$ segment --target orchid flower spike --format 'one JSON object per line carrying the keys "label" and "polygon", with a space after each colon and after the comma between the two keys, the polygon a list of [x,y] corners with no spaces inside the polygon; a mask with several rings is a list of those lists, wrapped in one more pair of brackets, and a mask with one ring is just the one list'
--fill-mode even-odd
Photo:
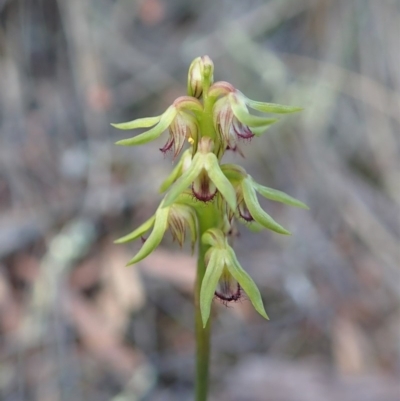
{"label": "orchid flower spike", "polygon": [[[129,265],[139,262],[150,254],[161,242],[166,231],[170,231],[174,239],[182,246],[187,235],[191,237],[192,251],[197,240],[199,248],[199,264],[196,291],[197,306],[205,327],[210,315],[212,301],[216,296],[225,303],[238,300],[243,290],[261,316],[267,318],[259,291],[254,282],[238,261],[229,241],[235,233],[236,221],[256,230],[264,228],[286,235],[291,234],[260,207],[258,194],[268,199],[301,208],[308,208],[304,203],[280,191],[259,184],[240,166],[233,164],[222,164],[222,159],[226,150],[241,152],[238,145],[242,141],[248,141],[263,134],[266,130],[279,120],[273,116],[252,114],[254,112],[280,115],[298,112],[302,108],[258,101],[250,99],[228,82],[220,81],[214,83],[214,65],[209,56],[195,58],[189,69],[187,85],[187,96],[178,97],[160,116],[139,119],[119,124],[111,124],[122,131],[143,128],[148,130],[131,138],[118,141],[117,145],[134,146],[148,143],[158,138],[168,129],[169,135],[165,144],[160,150],[164,153],[172,151],[174,160],[181,155],[170,175],[163,182],[160,189],[165,195],[154,215],[131,233],[119,239],[115,243],[123,243],[135,240],[151,231],[138,253],[129,261]],[[187,141],[189,149],[182,151]]]}

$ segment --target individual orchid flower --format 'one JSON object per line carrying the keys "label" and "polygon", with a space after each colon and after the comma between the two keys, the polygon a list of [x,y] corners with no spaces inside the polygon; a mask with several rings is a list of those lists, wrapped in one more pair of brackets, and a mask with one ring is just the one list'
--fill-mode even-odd
{"label": "individual orchid flower", "polygon": [[227,164],[220,166],[223,172],[235,188],[237,200],[237,207],[236,212],[238,217],[250,224],[255,223],[278,233],[290,236],[290,232],[279,224],[267,213],[262,209],[257,198],[257,192],[268,199],[304,209],[308,209],[307,205],[283,192],[267,187],[261,185],[254,181],[252,177],[241,167],[233,164]]}
{"label": "individual orchid flower", "polygon": [[188,96],[183,96],[175,100],[175,101],[162,115],[154,117],[138,119],[128,122],[111,125],[122,130],[128,130],[140,128],[152,128],[145,132],[134,137],[118,141],[115,144],[125,146],[134,146],[147,143],[156,139],[168,128],[169,130],[169,137],[167,142],[160,150],[164,153],[173,149],[174,160],[182,149],[186,139],[190,142],[196,142],[198,133],[198,124],[195,115],[201,111],[203,106],[198,100]]}
{"label": "individual orchid flower", "polygon": [[223,300],[237,300],[241,294],[241,288],[245,291],[257,312],[266,319],[269,319],[264,308],[260,292],[253,280],[249,275],[241,266],[233,250],[228,243],[227,238],[220,229],[214,228],[206,231],[202,237],[202,242],[206,245],[210,246],[206,254],[206,271],[202,283],[200,293],[200,306],[203,325],[206,325],[210,315],[212,301],[215,294]]}
{"label": "individual orchid flower", "polygon": [[165,206],[172,204],[179,195],[191,185],[193,194],[198,199],[205,202],[211,200],[215,195],[218,190],[232,209],[236,209],[236,196],[235,191],[232,185],[222,172],[219,163],[217,156],[212,152],[213,148],[213,141],[208,137],[204,137],[199,141],[198,150],[187,169],[175,182],[171,187],[165,198]]}
{"label": "individual orchid flower", "polygon": [[265,113],[284,114],[298,112],[301,108],[269,103],[260,102],[249,99],[227,82],[216,82],[210,89],[209,94],[216,99],[220,97],[215,103],[213,109],[213,121],[215,130],[218,132],[220,139],[225,145],[226,149],[237,150],[237,142],[241,140],[248,140],[254,137],[262,134],[273,124],[279,119],[255,116],[249,113],[248,106],[254,109]]}
{"label": "individual orchid flower", "polygon": [[132,265],[144,259],[157,248],[161,241],[166,230],[169,229],[172,235],[173,239],[177,241],[182,248],[185,239],[187,229],[189,229],[191,240],[192,252],[197,239],[197,218],[195,210],[185,202],[185,194],[176,202],[166,208],[162,202],[154,215],[135,230],[129,234],[115,241],[116,244],[125,243],[133,241],[144,235],[149,230],[153,227],[151,234],[144,242],[138,253],[129,261],[127,265]]}

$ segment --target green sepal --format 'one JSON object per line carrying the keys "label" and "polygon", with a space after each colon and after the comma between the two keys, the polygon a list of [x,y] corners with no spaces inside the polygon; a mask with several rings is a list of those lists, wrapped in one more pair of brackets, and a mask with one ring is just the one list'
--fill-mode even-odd
{"label": "green sepal", "polygon": [[[267,125],[258,127],[251,127],[251,131],[254,135],[258,137],[262,135],[270,128],[272,124]],[[278,118],[275,122],[279,121]]]}
{"label": "green sepal", "polygon": [[251,115],[246,108],[245,104],[241,104],[238,98],[236,98],[234,94],[228,94],[232,110],[236,118],[242,123],[252,128],[253,127],[269,126],[278,121],[278,119],[271,118],[267,118]]}
{"label": "green sepal", "polygon": [[128,130],[140,128],[146,128],[151,127],[158,123],[163,115],[160,115],[160,116],[136,119],[132,121],[121,123],[112,123],[111,126],[121,130]]}
{"label": "green sepal", "polygon": [[227,251],[230,255],[225,259],[227,269],[231,273],[234,278],[240,285],[246,293],[251,302],[258,313],[263,317],[268,320],[270,320],[264,308],[261,295],[259,290],[255,283],[248,273],[243,269],[237,259],[233,250],[230,246]]}
{"label": "green sepal", "polygon": [[207,245],[210,245],[211,247],[224,248],[226,245],[226,238],[221,230],[217,228],[211,228],[213,229],[208,229],[202,236],[202,242]]}
{"label": "green sepal", "polygon": [[179,161],[170,174],[163,182],[160,187],[159,191],[162,193],[166,191],[180,176],[182,172],[182,168],[184,161],[185,157],[189,156],[190,158],[190,151],[188,148],[182,155]]}
{"label": "green sepal", "polygon": [[222,171],[229,181],[242,181],[240,180],[246,177],[247,177],[247,173],[245,169],[242,167],[238,165],[234,164],[224,164],[220,166]]}
{"label": "green sepal", "polygon": [[252,180],[252,184],[256,191],[266,198],[275,201],[283,203],[288,205],[305,209],[310,209],[307,205],[300,201],[296,199],[281,191],[277,190],[267,187],[261,185]]}
{"label": "green sepal", "polygon": [[189,206],[191,207],[198,212],[202,212],[200,210],[208,205],[204,202],[200,201],[196,198],[193,195],[192,190],[188,188],[184,191],[177,197],[173,203],[177,203]]}
{"label": "green sepal", "polygon": [[235,190],[230,182],[226,177],[221,170],[217,157],[212,153],[208,153],[205,157],[205,168],[211,181],[213,182],[232,210],[236,210],[237,203]]}
{"label": "green sepal", "polygon": [[271,103],[262,102],[256,101],[246,98],[245,102],[249,106],[255,110],[260,111],[265,113],[282,114],[288,114],[302,111],[304,109],[300,107],[289,106]]}
{"label": "green sepal", "polygon": [[164,207],[171,205],[179,195],[183,192],[192,184],[195,179],[200,173],[203,166],[203,161],[204,155],[197,153],[192,160],[192,162],[188,169],[181,175],[179,179],[175,182],[166,196],[164,200]]}
{"label": "green sepal", "polygon": [[154,251],[160,243],[166,230],[168,226],[168,222],[169,208],[165,208],[159,207],[155,215],[155,220],[153,229],[150,235],[146,240],[139,251],[127,264],[127,266],[137,263],[147,257],[150,253]]}
{"label": "green sepal", "polygon": [[168,127],[176,116],[177,112],[176,108],[174,106],[170,106],[167,110],[162,116],[159,122],[156,126],[149,130],[145,132],[134,137],[118,141],[115,145],[128,146],[132,146],[144,144],[152,141],[158,138]]}
{"label": "green sepal", "polygon": [[154,215],[132,232],[114,241],[115,244],[120,244],[130,242],[140,237],[144,234],[153,226],[155,219],[155,215]]}
{"label": "green sepal", "polygon": [[249,179],[244,179],[242,182],[243,197],[247,207],[250,212],[251,216],[260,224],[267,228],[278,233],[286,235],[290,235],[291,233],[279,224],[269,215],[262,209],[259,203],[254,189],[252,183]]}
{"label": "green sepal", "polygon": [[201,102],[197,99],[191,96],[181,96],[175,100],[174,105],[180,110],[187,110],[191,111],[197,115],[198,115],[203,112],[203,106]]}
{"label": "green sepal", "polygon": [[255,221],[246,221],[238,215],[236,217],[251,231],[257,233],[263,230],[264,230],[264,226]]}
{"label": "green sepal", "polygon": [[209,318],[211,310],[211,307],[215,292],[219,279],[222,274],[224,266],[224,261],[222,260],[226,251],[213,249],[202,281],[200,293],[200,305],[201,315],[204,328],[205,327]]}

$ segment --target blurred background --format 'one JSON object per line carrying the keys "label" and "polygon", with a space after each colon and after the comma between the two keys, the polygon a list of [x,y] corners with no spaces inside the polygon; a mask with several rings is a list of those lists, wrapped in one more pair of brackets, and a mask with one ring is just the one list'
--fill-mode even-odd
{"label": "blurred background", "polygon": [[184,401],[192,399],[194,363],[193,313],[192,294],[195,263],[188,246],[181,252],[168,236],[154,254],[133,268],[123,267],[141,244],[117,246],[111,242],[151,216],[161,198],[157,188],[173,166],[171,158],[158,151],[167,139],[137,148],[114,147],[114,141],[133,135],[111,128],[110,123],[161,114],[176,97],[186,93],[187,68],[193,58],[207,53],[215,63],[215,80],[227,80],[252,99],[302,106],[306,111],[283,118],[260,139],[241,145],[246,158],[231,154],[227,159],[243,164],[258,182],[287,192],[310,205],[310,212],[264,201],[265,210],[294,234],[289,238],[266,231],[255,235],[242,226],[235,244],[239,260],[258,283],[271,321],[262,321],[245,298],[227,307],[216,301],[212,340],[211,401],[400,401],[400,134],[400,2],[396,0],[232,0],[228,1],[140,0],[0,0],[0,401]]}

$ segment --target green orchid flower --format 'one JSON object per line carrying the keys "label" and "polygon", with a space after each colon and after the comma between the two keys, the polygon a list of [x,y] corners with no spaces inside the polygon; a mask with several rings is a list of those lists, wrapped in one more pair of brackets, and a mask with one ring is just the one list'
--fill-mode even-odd
{"label": "green orchid flower", "polygon": [[269,103],[255,101],[248,98],[230,84],[222,81],[213,84],[210,89],[210,96],[216,99],[220,97],[215,103],[213,109],[213,121],[215,130],[219,135],[220,139],[225,145],[225,149],[238,151],[237,143],[241,140],[249,140],[255,136],[259,136],[265,132],[270,126],[278,121],[278,119],[255,116],[249,113],[247,105],[255,110],[266,113],[281,114],[285,114],[297,112],[302,110],[301,108]]}
{"label": "green orchid flower", "polygon": [[187,194],[182,194],[178,201],[169,206],[164,206],[163,201],[161,203],[155,214],[134,231],[114,242],[119,244],[133,241],[141,237],[153,227],[151,234],[144,242],[138,253],[128,262],[127,266],[137,263],[145,258],[156,249],[161,242],[165,232],[169,229],[172,235],[173,239],[177,241],[182,248],[185,239],[187,229],[189,229],[191,241],[192,251],[193,253],[197,237],[198,226],[197,217],[195,210],[190,204],[186,204],[188,196]]}
{"label": "green orchid flower", "polygon": [[205,202],[212,200],[218,190],[232,209],[235,209],[237,204],[235,191],[232,185],[222,172],[219,163],[217,156],[212,152],[213,146],[213,141],[208,137],[204,137],[199,141],[198,150],[187,168],[171,187],[165,198],[164,206],[167,206],[173,203],[178,196],[191,185],[193,194],[198,199]]}
{"label": "green orchid flower", "polygon": [[134,146],[144,144],[152,141],[156,139],[167,129],[169,130],[169,137],[167,142],[160,150],[165,153],[172,149],[174,160],[182,149],[186,140],[192,143],[197,142],[198,130],[198,125],[196,117],[196,113],[201,113],[203,106],[198,100],[188,96],[183,96],[175,100],[175,101],[162,115],[148,118],[141,118],[128,122],[116,124],[110,124],[114,127],[123,130],[128,130],[140,128],[147,128],[152,127],[151,129],[134,137],[116,142],[117,145],[128,146]]}
{"label": "green orchid flower", "polygon": [[266,319],[269,319],[264,308],[260,292],[253,280],[249,275],[241,266],[233,250],[228,243],[225,235],[221,230],[214,228],[206,231],[202,237],[202,242],[210,247],[206,255],[206,270],[201,287],[200,294],[200,306],[203,325],[206,325],[210,315],[212,301],[215,295],[226,302],[237,300],[241,297],[241,288],[245,291],[257,312]]}
{"label": "green orchid flower", "polygon": [[279,224],[267,213],[262,209],[257,198],[257,193],[268,199],[286,204],[291,206],[308,209],[307,205],[283,192],[278,190],[263,186],[254,181],[252,177],[242,167],[232,164],[221,165],[221,169],[226,176],[235,188],[237,200],[236,216],[255,227],[261,226],[278,233],[290,236],[290,232]]}

